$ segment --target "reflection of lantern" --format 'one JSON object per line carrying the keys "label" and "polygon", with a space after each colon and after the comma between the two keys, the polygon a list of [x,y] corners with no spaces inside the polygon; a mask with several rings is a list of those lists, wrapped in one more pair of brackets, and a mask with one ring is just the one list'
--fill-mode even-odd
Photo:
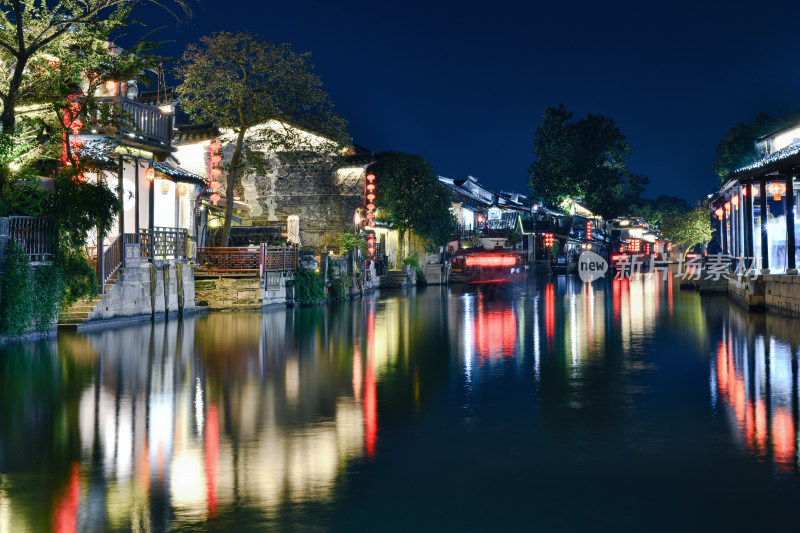
{"label": "reflection of lantern", "polygon": [[219,151],[221,147],[221,144],[217,141],[215,140],[210,143],[209,148],[212,153],[215,153]]}
{"label": "reflection of lantern", "polygon": [[717,208],[715,211],[715,213],[718,218],[722,218],[723,213],[723,209],[721,208]]}
{"label": "reflection of lantern", "polygon": [[220,194],[214,193],[210,196],[210,200],[215,204],[213,205],[217,205],[217,203],[221,198]]}
{"label": "reflection of lantern", "polygon": [[178,194],[181,196],[185,196],[187,192],[187,188],[185,184],[181,183],[177,185]]}
{"label": "reflection of lantern", "polygon": [[149,181],[153,181],[155,177],[155,172],[153,168],[152,167],[148,167],[145,171],[145,178]]}
{"label": "reflection of lantern", "polygon": [[781,198],[781,195],[786,192],[786,187],[784,183],[778,182],[771,182],[767,188],[767,192],[773,195],[773,200],[778,202]]}
{"label": "reflection of lantern", "polygon": [[731,200],[731,203],[735,209],[738,209],[739,203],[739,198],[738,196],[734,196]]}
{"label": "reflection of lantern", "polygon": [[212,183],[211,181],[210,188],[215,192],[217,192],[221,187],[221,183],[217,181],[213,181]]}
{"label": "reflection of lantern", "polygon": [[169,192],[170,186],[168,181],[164,180],[162,180],[161,185],[161,192],[162,194],[166,194]]}

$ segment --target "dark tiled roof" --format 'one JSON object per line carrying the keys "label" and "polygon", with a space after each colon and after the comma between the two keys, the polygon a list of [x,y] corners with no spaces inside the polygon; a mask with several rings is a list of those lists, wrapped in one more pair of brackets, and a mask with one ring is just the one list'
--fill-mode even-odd
{"label": "dark tiled roof", "polygon": [[177,182],[184,182],[199,185],[205,185],[205,180],[203,177],[165,162],[160,163],[156,161],[153,165],[154,169],[170,177]]}

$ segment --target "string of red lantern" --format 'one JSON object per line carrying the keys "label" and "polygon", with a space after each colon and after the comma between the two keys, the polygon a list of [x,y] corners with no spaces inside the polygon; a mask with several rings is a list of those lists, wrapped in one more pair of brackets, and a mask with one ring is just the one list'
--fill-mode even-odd
{"label": "string of red lantern", "polygon": [[[376,178],[374,174],[370,173],[366,175],[365,193],[367,214],[366,215],[367,223],[369,227],[375,227],[374,214],[375,206],[374,201],[376,197],[375,193],[376,187],[374,182]],[[370,258],[374,258],[375,250],[375,233],[368,233],[367,238],[368,252]]]}
{"label": "string of red lantern", "polygon": [[221,183],[217,180],[221,174],[221,169],[217,167],[222,160],[221,155],[218,155],[222,145],[215,139],[209,144],[209,186],[213,192],[209,197],[215,206],[221,198],[221,195],[217,193],[221,186]]}

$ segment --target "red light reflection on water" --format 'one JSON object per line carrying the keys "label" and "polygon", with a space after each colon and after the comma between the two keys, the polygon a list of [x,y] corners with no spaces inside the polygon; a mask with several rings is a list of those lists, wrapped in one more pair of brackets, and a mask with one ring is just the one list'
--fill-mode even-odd
{"label": "red light reflection on water", "polygon": [[208,517],[212,518],[216,516],[217,506],[216,488],[218,475],[219,449],[219,426],[218,411],[216,405],[211,403],[208,409],[205,440],[206,450],[206,460],[205,464],[206,470]]}
{"label": "red light reflection on water", "polygon": [[364,383],[364,400],[363,405],[364,413],[365,435],[365,447],[367,456],[371,457],[375,456],[378,427],[376,383],[375,374],[375,336],[374,311],[369,311],[367,318],[367,340],[368,346],[366,376]]}
{"label": "red light reflection on water", "polygon": [[80,468],[77,462],[72,465],[69,481],[62,491],[56,494],[53,521],[53,531],[57,533],[71,533],[77,531],[77,522],[80,499]]}
{"label": "red light reflection on water", "polygon": [[498,355],[508,357],[514,355],[517,342],[517,320],[514,312],[510,307],[500,311],[487,311],[480,308],[475,319],[474,331],[475,345],[478,353],[482,359]]}
{"label": "red light reflection on water", "polygon": [[790,471],[794,465],[796,445],[795,421],[787,407],[773,406],[770,417],[767,408],[770,401],[771,391],[767,390],[764,394],[748,393],[745,372],[741,365],[737,366],[731,342],[720,341],[716,354],[716,375],[717,387],[721,401],[731,408],[737,431],[744,439],[744,447],[749,453],[759,456],[766,456],[771,452],[775,464],[783,471]]}
{"label": "red light reflection on water", "polygon": [[545,314],[546,336],[548,341],[552,341],[555,333],[555,296],[553,283],[552,282],[545,285]]}

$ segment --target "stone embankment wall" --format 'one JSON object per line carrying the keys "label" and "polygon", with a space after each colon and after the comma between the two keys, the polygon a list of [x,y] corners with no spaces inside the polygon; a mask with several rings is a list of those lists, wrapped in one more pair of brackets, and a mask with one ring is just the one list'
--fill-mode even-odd
{"label": "stone embankment wall", "polygon": [[287,293],[286,282],[293,279],[293,275],[277,273],[267,273],[263,280],[256,278],[228,278],[222,277],[198,280],[195,283],[195,292],[198,305],[205,306],[210,310],[219,311],[246,310],[258,310],[270,306],[285,306],[287,302]]}
{"label": "stone embankment wall", "polygon": [[795,316],[800,316],[800,276],[795,275],[767,274],[763,276],[763,293],[764,303],[767,309],[783,314]]}
{"label": "stone embankment wall", "polygon": [[728,286],[728,297],[744,307],[751,309],[763,309],[765,305],[764,294],[764,277],[759,275],[755,277],[751,276],[733,275],[729,275]]}
{"label": "stone embankment wall", "polygon": [[153,265],[144,263],[141,267],[128,267],[122,273],[119,280],[108,290],[94,310],[78,329],[82,329],[110,322],[139,320],[149,318],[193,313],[195,309],[194,271],[186,261]]}

